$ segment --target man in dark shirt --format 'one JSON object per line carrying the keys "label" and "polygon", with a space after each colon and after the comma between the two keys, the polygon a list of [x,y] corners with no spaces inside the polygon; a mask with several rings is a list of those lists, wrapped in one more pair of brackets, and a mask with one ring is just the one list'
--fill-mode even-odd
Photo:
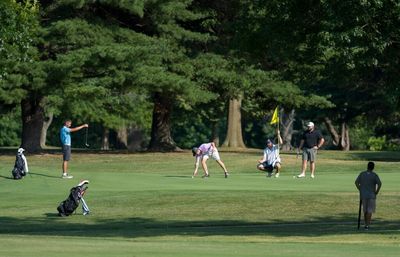
{"label": "man in dark shirt", "polygon": [[365,229],[368,230],[371,222],[372,217],[372,213],[375,212],[376,204],[376,196],[379,192],[382,184],[380,179],[378,175],[373,171],[374,167],[375,166],[373,162],[369,162],[367,167],[367,171],[361,172],[357,178],[355,184],[360,193],[360,197],[362,204],[363,208],[364,216]]}
{"label": "man in dark shirt", "polygon": [[303,160],[302,165],[302,172],[296,177],[300,178],[304,178],[307,166],[307,162],[310,161],[310,166],[311,178],[315,178],[315,163],[317,151],[324,143],[324,139],[320,131],[316,130],[313,122],[309,122],[307,125],[307,130],[303,134],[300,144],[299,148],[303,150],[302,159]]}

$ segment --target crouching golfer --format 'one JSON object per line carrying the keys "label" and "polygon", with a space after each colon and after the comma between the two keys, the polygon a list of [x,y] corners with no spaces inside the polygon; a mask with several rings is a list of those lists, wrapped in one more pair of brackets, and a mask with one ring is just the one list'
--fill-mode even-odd
{"label": "crouching golfer", "polygon": [[220,166],[223,169],[225,178],[227,178],[229,174],[224,164],[220,158],[219,154],[214,142],[210,142],[212,143],[205,143],[201,145],[198,147],[193,147],[192,150],[193,156],[196,158],[195,163],[195,170],[194,170],[192,178],[194,178],[197,174],[199,166],[199,164],[200,160],[205,174],[204,173],[203,178],[205,177],[209,177],[209,175],[208,168],[206,163],[209,158],[212,157]]}
{"label": "crouching golfer", "polygon": [[[276,170],[275,175],[276,178],[278,178],[280,174],[281,165],[281,161],[279,153],[279,148],[276,144],[275,146],[269,138],[266,143],[267,147],[264,149],[264,153],[263,158],[258,161],[259,163],[257,166],[258,169],[262,171],[266,171],[267,173],[267,177],[271,177],[274,169]],[[279,133],[278,134],[278,140],[280,144],[282,144],[282,140]]]}
{"label": "crouching golfer", "polygon": [[66,120],[63,127],[61,128],[60,133],[60,138],[62,146],[63,157],[62,172],[62,178],[68,178],[68,179],[73,178],[73,176],[68,175],[68,161],[70,160],[71,152],[71,137],[70,133],[78,131],[84,128],[88,128],[88,124],[84,124],[80,126],[73,128],[71,128],[72,122],[71,120]]}
{"label": "crouching golfer", "polygon": [[373,171],[375,166],[373,162],[368,162],[367,170],[360,173],[355,182],[355,184],[360,193],[360,197],[362,204],[364,216],[364,220],[365,230],[368,230],[371,222],[372,217],[372,213],[374,213],[376,208],[376,197],[380,190],[382,184],[378,175]]}

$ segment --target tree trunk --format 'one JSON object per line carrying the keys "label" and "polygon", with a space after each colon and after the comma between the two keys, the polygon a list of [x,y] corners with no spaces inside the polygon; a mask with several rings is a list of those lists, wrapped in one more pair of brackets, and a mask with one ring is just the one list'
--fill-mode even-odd
{"label": "tree trunk", "polygon": [[282,150],[289,151],[293,148],[291,144],[292,138],[294,132],[293,128],[293,124],[295,120],[295,110],[293,109],[287,114],[289,115],[283,115],[284,118],[282,119],[281,126],[282,130],[281,133],[283,142],[282,147],[281,145]]}
{"label": "tree trunk", "polygon": [[110,130],[107,128],[103,128],[102,143],[101,150],[109,150],[110,148],[109,142],[109,138]]}
{"label": "tree trunk", "polygon": [[140,128],[134,125],[130,125],[128,129],[128,145],[127,147],[129,151],[140,151],[144,149],[144,145],[146,136],[143,130]]}
{"label": "tree trunk", "polygon": [[128,130],[126,126],[124,125],[117,130],[116,146],[114,146],[118,149],[127,149],[128,143]]}
{"label": "tree trunk", "polygon": [[41,98],[40,99],[32,98],[28,99],[21,100],[21,107],[22,129],[22,139],[21,146],[28,152],[40,152],[42,149],[40,143],[41,134],[44,120],[44,110],[41,106],[40,102]]}
{"label": "tree trunk", "polygon": [[349,129],[346,123],[344,121],[342,124],[341,138],[340,143],[342,150],[347,151],[351,150],[350,149],[350,144]]}
{"label": "tree trunk", "polygon": [[181,149],[177,147],[171,135],[171,121],[172,105],[171,100],[166,97],[164,97],[160,94],[156,93],[154,97],[154,104],[152,122],[151,133],[151,137],[148,149],[150,151],[162,151],[160,152],[169,151],[180,151]]}
{"label": "tree trunk", "polygon": [[218,145],[219,147],[219,137],[218,122],[216,121],[212,121],[211,124],[212,132],[211,137],[211,141],[213,141],[217,147]]}
{"label": "tree trunk", "polygon": [[324,122],[327,127],[329,132],[330,132],[333,142],[333,144],[339,148],[341,150],[345,151],[349,151],[350,149],[350,143],[349,128],[346,122],[343,121],[341,125],[341,131],[339,136],[339,134],[336,130],[332,123],[332,122],[328,117],[324,117]]}
{"label": "tree trunk", "polygon": [[47,116],[43,122],[43,126],[42,128],[40,140],[40,144],[41,148],[47,147],[46,146],[47,132],[53,120],[54,115],[53,112],[50,112]]}
{"label": "tree trunk", "polygon": [[324,120],[324,122],[327,128],[331,135],[333,142],[334,145],[337,146],[339,145],[340,137],[331,121],[328,117],[325,117]]}
{"label": "tree trunk", "polygon": [[226,138],[222,146],[226,147],[235,148],[244,148],[246,147],[243,140],[242,130],[241,117],[241,105],[242,99],[240,96],[239,99],[231,99],[229,103],[228,124],[227,133]]}

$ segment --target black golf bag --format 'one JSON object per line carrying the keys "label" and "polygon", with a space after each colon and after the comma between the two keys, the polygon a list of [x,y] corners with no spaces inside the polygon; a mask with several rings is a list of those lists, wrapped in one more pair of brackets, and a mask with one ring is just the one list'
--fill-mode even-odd
{"label": "black golf bag", "polygon": [[71,187],[70,193],[67,199],[60,203],[57,209],[59,214],[59,216],[68,216],[72,214],[76,209],[78,207],[83,196],[88,187],[84,183],[83,185],[79,185],[72,188]]}
{"label": "black golf bag", "polygon": [[20,148],[17,153],[14,167],[12,171],[12,175],[15,180],[21,179],[25,176],[28,171],[28,168],[26,159],[23,153],[24,149]]}

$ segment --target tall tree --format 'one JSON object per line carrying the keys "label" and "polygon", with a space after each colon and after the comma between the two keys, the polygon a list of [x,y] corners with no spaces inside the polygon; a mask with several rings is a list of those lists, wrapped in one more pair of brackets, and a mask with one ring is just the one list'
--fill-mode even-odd
{"label": "tall tree", "polygon": [[42,126],[43,116],[42,95],[37,93],[41,91],[43,87],[43,73],[41,69],[37,64],[38,55],[34,45],[37,39],[38,27],[38,7],[35,1],[26,0],[19,3],[12,0],[5,0],[0,3],[0,22],[2,25],[0,29],[0,108],[15,108],[18,104],[21,110],[22,130],[22,140],[21,145],[29,151],[36,151],[40,149],[39,137]]}

